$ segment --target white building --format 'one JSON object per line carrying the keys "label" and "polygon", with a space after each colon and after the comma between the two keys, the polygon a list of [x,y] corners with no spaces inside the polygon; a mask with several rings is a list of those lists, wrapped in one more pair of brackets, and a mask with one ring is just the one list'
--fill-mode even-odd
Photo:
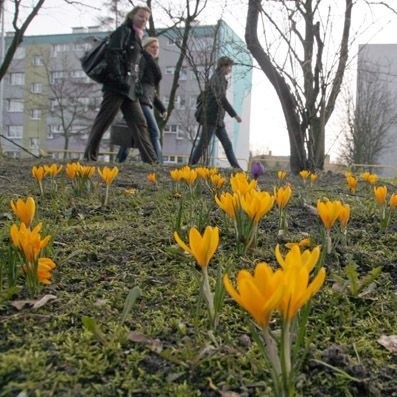
{"label": "white building", "polygon": [[[397,114],[397,44],[367,44],[359,46],[357,82],[357,100],[363,102],[368,92],[373,91],[374,95],[381,95],[376,93],[378,89],[389,95],[391,103],[389,114]],[[387,129],[386,140],[387,144],[376,158],[376,167],[373,171],[385,177],[397,177],[397,123],[395,119]],[[369,113],[376,111],[376,106],[368,106],[367,111]]]}

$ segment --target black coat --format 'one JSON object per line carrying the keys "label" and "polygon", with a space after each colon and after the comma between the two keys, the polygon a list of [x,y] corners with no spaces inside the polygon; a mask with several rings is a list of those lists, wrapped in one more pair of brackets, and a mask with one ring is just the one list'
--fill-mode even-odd
{"label": "black coat", "polygon": [[224,127],[225,110],[231,117],[235,117],[237,114],[229,102],[226,97],[227,81],[220,69],[216,69],[209,81],[208,87],[205,91],[205,95],[203,99],[203,112],[201,124],[204,124]]}
{"label": "black coat", "polygon": [[126,22],[121,25],[111,34],[106,53],[106,57],[108,70],[108,75],[103,85],[103,91],[111,92],[120,95],[129,97],[132,100],[136,100],[135,86],[139,76],[139,64],[143,49],[142,48],[141,41],[132,26],[132,23]]}
{"label": "black coat", "polygon": [[147,51],[143,51],[143,55],[140,62],[140,71],[141,75],[140,79],[141,87],[141,93],[139,96],[139,100],[142,105],[146,105],[151,107],[155,107],[161,114],[166,111],[165,107],[161,101],[158,96],[159,84],[162,78],[161,70],[156,61]]}

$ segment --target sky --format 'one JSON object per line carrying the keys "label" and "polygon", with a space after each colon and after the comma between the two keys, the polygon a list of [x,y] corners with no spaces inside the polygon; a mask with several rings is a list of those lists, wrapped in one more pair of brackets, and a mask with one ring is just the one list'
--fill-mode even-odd
{"label": "sky", "polygon": [[[270,152],[274,155],[289,155],[289,145],[287,131],[278,98],[263,72],[254,70],[251,106],[250,147],[254,154]],[[100,6],[101,0],[91,0],[92,8],[66,6],[62,0],[47,0],[47,4],[42,9],[27,31],[27,35],[71,33],[73,27],[97,25],[96,17],[101,13]],[[352,32],[360,31],[360,35],[350,49],[350,55],[357,54],[358,44],[371,43],[397,43],[397,16],[386,12],[385,8],[376,8],[371,10],[363,7],[355,7],[353,13]],[[241,19],[241,0],[223,0],[228,4],[228,8],[215,10],[214,6],[215,2],[211,4],[211,10],[205,17],[206,23],[214,23],[220,15],[237,33],[240,37],[244,39],[245,17]],[[342,117],[343,119],[343,110],[338,109],[326,130],[326,151],[331,157],[332,162],[337,160]],[[351,64],[351,70],[346,71],[346,79],[350,85],[354,86],[354,69],[355,65],[354,60]],[[343,4],[342,0],[335,0]],[[364,30],[363,26],[370,26]],[[355,88],[351,86],[353,93]],[[397,0],[392,0],[397,4]]]}

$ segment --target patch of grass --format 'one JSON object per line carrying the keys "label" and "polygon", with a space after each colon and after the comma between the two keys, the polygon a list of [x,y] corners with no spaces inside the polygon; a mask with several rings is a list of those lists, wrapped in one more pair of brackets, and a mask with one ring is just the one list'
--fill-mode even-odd
{"label": "patch of grass", "polygon": [[[7,302],[0,305],[0,397],[9,397],[24,392],[29,396],[219,396],[223,392],[232,391],[244,396],[272,396],[269,371],[249,331],[250,318],[227,295],[220,316],[219,326],[213,336],[208,333],[208,319],[205,304],[199,293],[200,275],[191,258],[179,250],[172,237],[179,204],[167,168],[158,168],[158,187],[150,186],[145,177],[152,169],[145,165],[124,166],[110,191],[109,208],[100,207],[102,190],[99,186],[89,195],[75,196],[66,179],[59,182],[60,195],[39,197],[38,187],[29,180],[32,162],[0,160],[0,172],[14,182],[10,185],[1,179],[0,222],[0,255],[4,252],[12,219],[9,208],[9,199],[33,194],[38,205],[38,219],[43,221],[45,232],[55,236],[50,254],[58,265],[54,273],[53,284],[42,290],[58,298],[37,310],[26,308],[18,312]],[[392,335],[397,328],[396,309],[396,225],[392,224],[389,233],[381,234],[377,226],[376,211],[363,201],[367,194],[364,189],[355,196],[348,194],[340,175],[325,174],[320,176],[316,186],[304,192],[306,201],[314,206],[318,197],[342,198],[353,207],[346,244],[340,241],[332,254],[326,257],[327,283],[314,299],[308,323],[308,353],[298,383],[298,394],[302,396],[393,396],[397,387],[397,365],[392,355],[375,341],[382,335]],[[215,205],[206,187],[202,187],[198,199],[204,201],[210,224],[220,226],[222,243],[209,268],[210,280],[213,286],[218,266],[229,266],[232,279],[241,268],[252,270],[257,262],[264,261],[275,265],[274,248],[277,242],[278,216],[274,210],[260,222],[258,245],[244,257],[237,256],[231,223]],[[332,273],[338,274],[350,262],[356,263],[358,272],[365,274],[376,266],[384,267],[372,293],[364,298],[349,297],[333,289]],[[315,244],[321,244],[321,227],[316,215],[306,209],[295,195],[287,209],[289,221],[288,236],[278,242],[297,241],[309,234]],[[123,325],[121,318],[126,297],[133,286],[139,286],[142,292]],[[94,318],[106,338],[103,343],[82,325],[83,316]],[[271,190],[276,180],[275,173],[267,172],[259,184]],[[194,208],[196,222],[203,222],[199,202]],[[183,213],[181,234],[188,232],[187,215]],[[25,299],[27,291],[23,289],[12,299]],[[137,188],[136,194],[128,194],[123,190],[130,187]],[[299,180],[289,177],[293,186],[299,186]]]}

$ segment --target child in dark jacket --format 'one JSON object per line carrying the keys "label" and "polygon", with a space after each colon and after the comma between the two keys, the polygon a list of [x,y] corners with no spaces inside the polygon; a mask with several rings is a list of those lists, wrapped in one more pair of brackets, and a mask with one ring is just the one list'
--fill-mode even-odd
{"label": "child in dark jacket", "polygon": [[[158,110],[163,119],[166,119],[167,115],[165,107],[159,98],[158,94],[159,84],[162,78],[161,70],[158,65],[159,49],[159,40],[155,37],[145,37],[142,43],[144,51],[139,65],[140,71],[140,84],[141,92],[139,95],[139,100],[147,122],[150,138],[155,151],[158,162],[162,162],[162,151],[160,139],[160,131],[154,113],[154,107]],[[128,148],[121,146],[117,155],[117,161],[122,162],[126,160],[128,153]]]}

